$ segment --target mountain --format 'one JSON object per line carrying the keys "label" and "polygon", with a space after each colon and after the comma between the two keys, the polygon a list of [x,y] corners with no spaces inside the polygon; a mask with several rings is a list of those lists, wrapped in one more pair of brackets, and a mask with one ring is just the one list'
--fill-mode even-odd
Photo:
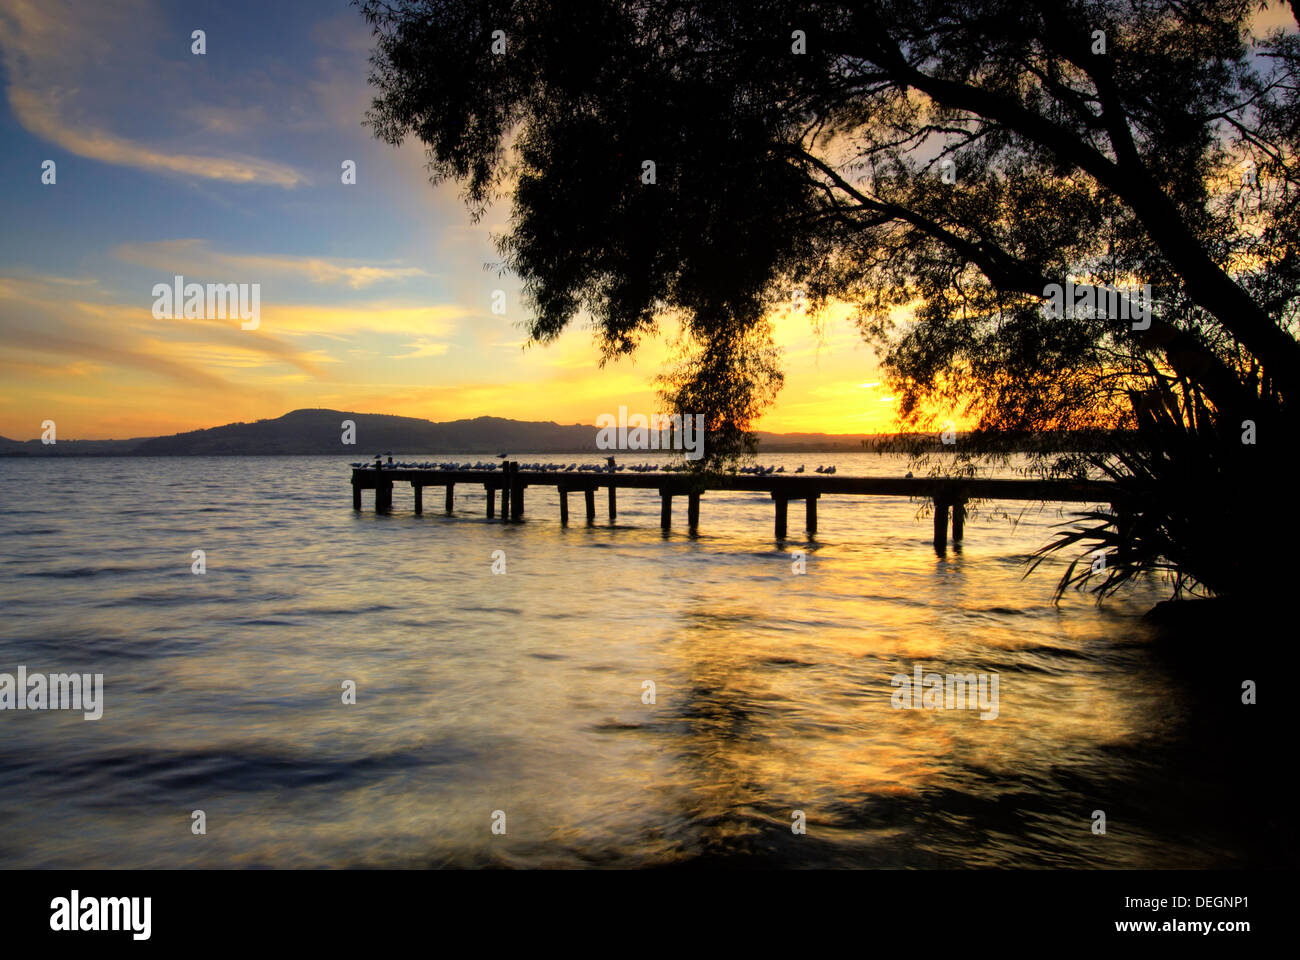
{"label": "mountain", "polygon": [[[240,423],[145,440],[133,452],[138,455],[163,455],[354,454],[365,460],[377,453],[439,453],[558,452],[595,451],[595,428],[581,425],[562,426],[552,422],[525,422],[489,417],[438,423],[422,419],[378,414],[364,414],[324,409],[305,409],[291,412],[277,419]],[[344,421],[354,422],[356,446],[346,446],[341,443]]]}
{"label": "mountain", "polygon": [[146,438],[138,438],[125,440],[59,440],[56,444],[46,445],[38,439],[26,441],[17,441],[0,437],[0,456],[64,456],[87,455],[109,456],[128,455],[140,444],[145,442]]}
{"label": "mountain", "polygon": [[[0,456],[119,455],[156,456],[346,454],[367,461],[376,453],[412,454],[597,453],[595,426],[579,424],[563,425],[548,421],[519,421],[487,416],[441,423],[416,418],[321,409],[299,409],[274,419],[234,423],[162,437],[96,441],[66,440],[47,446],[36,440],[21,442],[0,438]],[[765,452],[860,450],[862,435],[789,434],[759,433],[760,449]],[[344,420],[355,423],[355,446],[346,446],[341,443]]]}

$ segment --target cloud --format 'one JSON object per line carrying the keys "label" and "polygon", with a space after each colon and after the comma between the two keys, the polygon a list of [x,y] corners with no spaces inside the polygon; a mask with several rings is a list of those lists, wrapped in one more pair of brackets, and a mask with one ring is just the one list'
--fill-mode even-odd
{"label": "cloud", "polygon": [[340,305],[280,304],[263,300],[261,312],[261,328],[288,335],[324,337],[339,340],[349,340],[365,337],[364,347],[375,334],[396,334],[411,338],[447,336],[457,328],[457,321],[467,318],[466,310],[455,304],[415,305],[376,301]]}
{"label": "cloud", "polygon": [[[228,277],[258,278],[268,275],[298,276],[317,284],[328,285],[343,284],[356,291],[380,282],[431,276],[421,268],[369,265],[322,258],[226,253],[209,249],[204,240],[192,238],[144,243],[119,245],[112,253],[122,261],[159,270],[170,276],[174,273]],[[260,279],[250,279],[245,282],[260,282]]]}
{"label": "cloud", "polygon": [[106,132],[85,127],[65,116],[59,94],[52,91],[42,92],[10,87],[9,102],[17,119],[30,132],[61,147],[71,153],[110,164],[238,183],[260,183],[292,188],[304,182],[303,176],[291,168],[280,164],[247,158],[164,153]]}
{"label": "cloud", "polygon": [[441,356],[446,354],[449,348],[449,344],[428,340],[423,337],[407,345],[413,348],[410,352],[391,356],[388,359],[409,359]]}
{"label": "cloud", "polygon": [[207,365],[218,365],[213,358],[229,357],[231,352],[261,356],[261,361],[243,364],[252,367],[265,367],[268,359],[289,365],[318,378],[322,376],[319,360],[263,330],[244,331],[224,320],[177,319],[160,322],[152,318],[151,301],[143,297],[138,305],[70,299],[58,283],[61,278],[28,278],[0,277],[0,347],[67,358],[72,357],[148,371],[198,386],[227,389],[230,385],[205,369]]}
{"label": "cloud", "polygon": [[75,357],[134,368],[170,378],[187,386],[226,390],[231,384],[195,366],[137,350],[118,346],[100,339],[86,339],[28,329],[5,327],[4,332],[4,348],[8,350],[18,349],[63,357]]}
{"label": "cloud", "polygon": [[291,188],[306,182],[303,174],[284,164],[217,150],[207,154],[171,150],[112,132],[102,118],[120,113],[130,117],[138,114],[138,102],[150,103],[150,121],[162,127],[180,120],[187,126],[193,123],[168,103],[171,87],[164,78],[177,67],[151,49],[164,18],[145,0],[127,0],[113,4],[72,4],[64,0],[8,0],[0,9],[0,48],[8,79],[8,99],[15,117],[30,133],[77,155],[113,165],[234,183],[256,183]]}

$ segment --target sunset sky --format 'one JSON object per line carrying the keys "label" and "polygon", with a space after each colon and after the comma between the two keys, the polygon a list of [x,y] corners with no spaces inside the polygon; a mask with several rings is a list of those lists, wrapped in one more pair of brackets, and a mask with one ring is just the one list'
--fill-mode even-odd
{"label": "sunset sky", "polygon": [[[298,407],[326,407],[445,420],[484,415],[590,423],[603,411],[659,409],[652,381],[668,351],[662,338],[630,360],[599,369],[591,330],[578,322],[554,345],[523,349],[525,309],[514,280],[484,266],[499,260],[489,240],[510,212],[502,205],[473,226],[453,184],[434,189],[427,183],[421,144],[394,149],[374,139],[361,120],[373,94],[365,79],[371,37],[358,11],[343,2],[169,4],[136,0],[66,9],[61,0],[5,0],[0,6],[4,98],[0,108],[0,197],[6,228],[0,238],[0,434],[16,440],[38,437],[43,419],[55,419],[60,439],[141,437],[280,415]],[[777,317],[778,339],[785,352],[787,385],[761,429],[866,432],[892,428],[893,404],[879,381],[875,358],[843,312],[826,318],[820,339],[806,315]],[[198,283],[260,283],[261,327],[242,331],[237,320],[154,319],[152,290],[177,274]],[[194,29],[206,31],[206,55],[190,53]],[[356,185],[339,182],[345,159],[357,164]],[[506,315],[490,312],[495,289],[506,290]],[[40,182],[45,160],[55,161],[56,184]]]}

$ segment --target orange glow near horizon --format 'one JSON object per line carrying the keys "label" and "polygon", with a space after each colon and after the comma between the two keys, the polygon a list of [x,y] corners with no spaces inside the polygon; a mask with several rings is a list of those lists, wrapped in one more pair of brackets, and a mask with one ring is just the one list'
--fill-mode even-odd
{"label": "orange glow near horizon", "polygon": [[[120,439],[169,434],[279,416],[293,409],[315,407],[416,417],[440,421],[486,416],[594,425],[598,416],[625,406],[634,413],[662,410],[653,382],[670,358],[666,332],[644,342],[634,357],[612,362],[603,369],[589,331],[572,328],[551,345],[522,348],[522,333],[454,305],[409,305],[379,301],[349,307],[263,304],[261,327],[253,332],[211,321],[158,321],[142,308],[87,299],[59,305],[72,328],[54,339],[35,325],[9,348],[28,351],[24,362],[12,354],[0,359],[0,436],[21,441],[39,437],[43,420],[55,420],[59,439]],[[847,306],[828,308],[817,326],[806,316],[782,312],[773,316],[774,336],[781,349],[786,382],[774,405],[755,426],[771,432],[873,433],[897,430],[894,401],[879,372],[874,351],[861,340]],[[50,300],[47,281],[0,278],[0,302],[38,313]]]}

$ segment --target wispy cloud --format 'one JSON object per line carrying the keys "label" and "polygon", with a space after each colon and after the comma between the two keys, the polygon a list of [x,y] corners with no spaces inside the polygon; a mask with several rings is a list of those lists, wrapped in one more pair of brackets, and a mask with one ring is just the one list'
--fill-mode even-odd
{"label": "wispy cloud", "polygon": [[10,87],[9,101],[16,117],[28,131],[75,154],[109,164],[238,183],[257,183],[293,188],[304,182],[303,176],[285,165],[248,158],[165,153],[104,131],[86,127],[65,115],[61,94],[53,91],[39,91]]}
{"label": "wispy cloud", "polygon": [[71,4],[64,0],[7,0],[0,8],[0,48],[8,78],[7,98],[15,116],[30,133],[77,155],[114,165],[225,182],[266,184],[291,188],[306,182],[302,173],[282,163],[216,150],[208,154],[169,150],[164,144],[144,142],[108,129],[113,105],[105,91],[154,93],[155,120],[163,125],[174,119],[164,105],[167,85],[159,81],[170,65],[148,48],[155,26],[164,20],[147,0],[126,0],[113,4]]}
{"label": "wispy cloud", "polygon": [[407,345],[413,348],[408,352],[391,356],[389,359],[409,359],[441,356],[447,353],[449,348],[448,344],[422,338]]}
{"label": "wispy cloud", "polygon": [[147,243],[119,245],[112,253],[122,261],[159,270],[169,275],[174,272],[248,278],[250,283],[269,275],[286,275],[302,277],[316,284],[333,285],[342,284],[356,291],[380,282],[430,276],[425,270],[413,267],[373,265],[322,258],[230,253],[212,250],[202,239],[179,239]]}
{"label": "wispy cloud", "polygon": [[262,358],[251,366],[265,367],[269,361],[287,364],[315,377],[323,376],[319,363],[291,343],[262,330],[244,331],[226,321],[186,319],[169,320],[163,323],[153,318],[148,301],[135,305],[71,298],[65,289],[42,278],[0,278],[0,348],[9,351],[18,350],[66,359],[73,358],[152,372],[194,385],[225,389],[231,386],[209,370],[214,348],[223,356],[232,351]]}

